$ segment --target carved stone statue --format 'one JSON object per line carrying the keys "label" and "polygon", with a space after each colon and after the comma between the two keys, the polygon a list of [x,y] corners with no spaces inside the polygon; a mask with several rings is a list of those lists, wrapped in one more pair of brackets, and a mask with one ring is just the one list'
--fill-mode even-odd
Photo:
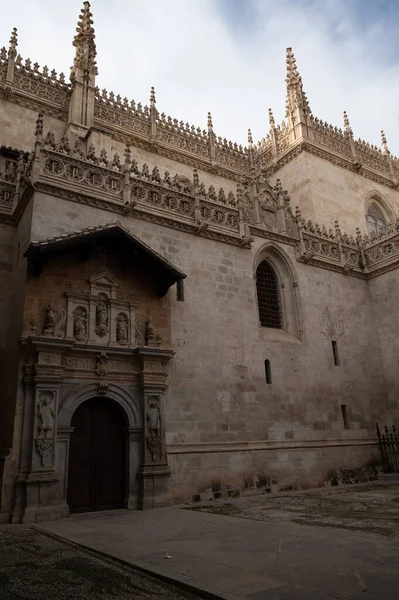
{"label": "carved stone statue", "polygon": [[116,330],[116,338],[118,343],[122,344],[126,344],[128,341],[128,320],[125,314],[119,314],[116,320],[117,321]]}
{"label": "carved stone statue", "polygon": [[87,314],[85,309],[78,307],[74,312],[74,325],[73,329],[74,333],[75,340],[84,340],[87,336]]}
{"label": "carved stone statue", "polygon": [[45,317],[43,334],[47,336],[51,336],[55,335],[55,330],[56,322],[54,312],[53,305],[51,302],[45,312]]}
{"label": "carved stone statue", "polygon": [[156,437],[160,436],[161,425],[160,408],[160,400],[158,396],[150,396],[147,401],[148,403],[147,415],[146,416],[148,431],[150,437]]}
{"label": "carved stone statue", "polygon": [[52,435],[54,424],[55,412],[53,407],[54,393],[52,392],[44,392],[40,394],[38,405],[37,407],[38,429],[38,438],[45,438],[52,437]]}
{"label": "carved stone statue", "polygon": [[104,300],[101,297],[97,305],[96,312],[96,334],[102,337],[108,334],[108,308]]}

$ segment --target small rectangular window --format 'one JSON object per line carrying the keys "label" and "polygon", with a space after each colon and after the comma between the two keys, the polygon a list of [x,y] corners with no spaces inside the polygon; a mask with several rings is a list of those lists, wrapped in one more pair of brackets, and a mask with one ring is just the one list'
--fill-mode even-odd
{"label": "small rectangular window", "polygon": [[271,372],[271,368],[270,361],[267,359],[266,358],[264,365],[265,363],[265,372],[266,382],[267,384],[271,384],[272,382]]}
{"label": "small rectangular window", "polygon": [[179,280],[176,284],[176,297],[177,301],[184,301],[184,284],[183,280]]}
{"label": "small rectangular window", "polygon": [[341,405],[341,409],[344,426],[345,429],[349,429],[349,423],[347,411],[347,406],[345,405]]}
{"label": "small rectangular window", "polygon": [[340,363],[338,350],[338,346],[336,341],[332,341],[332,346],[334,361],[334,365],[339,367]]}

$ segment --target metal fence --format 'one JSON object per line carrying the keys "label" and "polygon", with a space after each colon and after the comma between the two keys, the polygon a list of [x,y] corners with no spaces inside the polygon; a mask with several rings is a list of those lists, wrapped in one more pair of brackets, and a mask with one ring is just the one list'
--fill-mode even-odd
{"label": "metal fence", "polygon": [[384,473],[399,473],[399,438],[397,434],[395,425],[392,425],[391,432],[389,430],[388,426],[385,426],[383,431],[380,430],[378,423],[377,422],[376,427],[381,453]]}

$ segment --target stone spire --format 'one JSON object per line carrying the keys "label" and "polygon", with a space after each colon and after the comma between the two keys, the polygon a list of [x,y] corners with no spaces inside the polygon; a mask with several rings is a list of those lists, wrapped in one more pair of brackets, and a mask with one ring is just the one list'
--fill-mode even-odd
{"label": "stone spire", "polygon": [[383,150],[386,155],[389,155],[390,153],[389,148],[388,150],[387,140],[385,134],[383,130],[381,130],[381,138]]}
{"label": "stone spire", "polygon": [[75,48],[75,56],[70,76],[72,87],[69,109],[68,129],[72,129],[74,133],[84,138],[89,128],[93,125],[94,109],[95,83],[95,76],[97,75],[95,35],[93,24],[92,15],[90,11],[90,3],[86,0],[83,5],[77,26],[73,44]]}
{"label": "stone spire", "polygon": [[151,86],[150,95],[150,115],[151,137],[151,141],[154,142],[157,134],[157,116],[156,103],[155,88]]}
{"label": "stone spire", "polygon": [[14,27],[11,34],[9,49],[9,54],[13,54],[14,59],[16,55],[16,50],[18,43],[17,36],[18,38],[17,28]]}
{"label": "stone spire", "polygon": [[73,41],[73,46],[75,46],[76,50],[74,62],[71,73],[71,78],[73,78],[76,70],[81,70],[88,71],[94,75],[98,74],[96,63],[96,55],[95,34],[93,26],[92,14],[90,11],[90,3],[85,1],[80,15],[76,30],[77,32]]}
{"label": "stone spire", "polygon": [[[345,133],[347,136],[349,140],[349,145],[350,143],[352,158],[353,156],[354,165],[359,165],[360,164],[358,160],[356,147],[354,142],[353,133],[348,115],[346,111],[344,111],[343,114],[344,125]],[[355,167],[358,168],[357,166]]]}
{"label": "stone spire", "polygon": [[384,154],[388,163],[390,174],[393,182],[396,188],[398,186],[398,182],[392,161],[392,156],[388,147],[387,140],[385,134],[383,130],[381,130],[381,139],[383,151]]}
{"label": "stone spire", "polygon": [[5,95],[6,99],[10,97],[12,92],[14,76],[14,71],[15,61],[17,54],[18,38],[17,29],[14,27],[12,31],[10,40],[9,44],[7,68],[6,81]]}
{"label": "stone spire", "polygon": [[287,66],[286,88],[287,92],[286,105],[286,116],[292,129],[300,123],[306,123],[307,117],[311,115],[311,110],[305,93],[303,89],[302,79],[298,71],[295,57],[291,48],[287,48],[286,60]]}
{"label": "stone spire", "polygon": [[253,139],[251,129],[248,129],[248,136],[247,134],[248,144],[249,148],[252,148],[253,144]]}
{"label": "stone spire", "polygon": [[207,118],[208,138],[209,156],[212,162],[213,160],[214,162],[216,155],[215,142],[216,138],[215,134],[213,130],[213,124],[212,117],[210,112],[208,112]]}
{"label": "stone spire", "polygon": [[271,129],[274,129],[275,127],[275,121],[273,113],[271,108],[268,109],[269,119],[269,124]]}
{"label": "stone spire", "polygon": [[349,118],[346,111],[344,111],[343,116],[344,120],[344,124],[345,130],[348,134],[352,135],[353,132],[352,131],[350,123]]}

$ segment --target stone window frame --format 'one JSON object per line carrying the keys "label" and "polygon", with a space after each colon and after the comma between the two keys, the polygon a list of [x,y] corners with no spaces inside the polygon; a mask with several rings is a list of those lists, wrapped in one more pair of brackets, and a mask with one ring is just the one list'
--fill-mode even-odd
{"label": "stone window frame", "polygon": [[[367,195],[365,203],[365,215],[366,227],[368,235],[372,233],[376,235],[387,230],[387,229],[395,220],[395,213],[387,200],[378,190],[372,190]],[[374,227],[372,227],[373,221],[374,223]],[[373,216],[372,212],[376,213]]]}
{"label": "stone window frame", "polygon": [[[257,292],[258,315],[259,321],[262,327],[273,329],[284,329],[284,319],[283,317],[281,291],[284,286],[278,273],[272,263],[267,259],[263,259],[258,263],[255,273],[256,288]],[[259,295],[258,272],[260,267],[265,264],[266,264],[271,271],[272,277],[274,280],[271,287],[273,288],[272,292],[269,291],[269,297],[271,295],[276,296],[276,302],[277,306],[274,307],[276,313],[278,313],[278,320],[280,323],[279,327],[275,326],[265,325],[262,323],[261,310],[263,302],[260,301]],[[269,318],[268,320],[277,320],[277,314],[274,316]]]}
{"label": "stone window frame", "polygon": [[[255,301],[259,329],[262,333],[262,337],[269,338],[287,339],[292,341],[296,340],[303,341],[304,337],[304,332],[303,315],[297,275],[292,262],[286,253],[275,242],[269,242],[262,246],[258,251],[255,257],[253,265],[253,274]],[[281,323],[281,328],[279,329],[265,327],[260,324],[259,307],[256,282],[256,274],[259,264],[264,260],[268,261],[276,273],[278,284],[278,290],[280,301]]]}

